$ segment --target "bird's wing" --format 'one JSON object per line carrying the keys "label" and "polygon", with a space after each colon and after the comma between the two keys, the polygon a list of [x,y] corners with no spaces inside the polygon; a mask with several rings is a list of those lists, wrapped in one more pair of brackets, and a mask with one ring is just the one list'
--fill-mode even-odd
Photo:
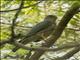
{"label": "bird's wing", "polygon": [[38,33],[39,32],[47,28],[52,25],[52,23],[48,21],[44,21],[34,26],[31,30],[27,35],[26,38],[27,38]]}

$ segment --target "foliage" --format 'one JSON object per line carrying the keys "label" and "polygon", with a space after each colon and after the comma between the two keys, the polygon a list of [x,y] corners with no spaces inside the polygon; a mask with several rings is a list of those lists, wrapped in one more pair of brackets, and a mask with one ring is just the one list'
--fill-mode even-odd
{"label": "foliage", "polygon": [[[32,5],[34,6],[32,6],[27,8],[23,8],[18,17],[16,21],[15,33],[16,35],[19,34],[23,35],[23,36],[27,34],[27,33],[33,26],[42,21],[43,21],[43,20],[45,16],[50,14],[54,15],[54,14],[58,16],[58,18],[56,22],[57,24],[59,23],[61,18],[62,18],[65,13],[69,8],[75,1],[70,1],[66,0],[64,1],[60,0],[54,1],[52,0],[44,1],[38,4],[34,5],[33,4],[37,3],[39,1],[30,1],[26,0],[25,2],[24,0],[24,7]],[[60,46],[64,44],[77,43],[79,43],[80,39],[80,30],[78,31],[75,29],[80,29],[80,13],[79,13],[75,15],[70,21],[67,25],[67,26],[64,31],[60,38],[58,40],[55,44],[56,46]],[[11,39],[11,29],[12,19],[13,19],[16,12],[16,10],[15,11],[1,12],[1,22],[0,20],[1,26],[0,25],[1,29],[1,41],[8,40],[10,37]],[[18,0],[14,1],[16,0],[1,0],[1,6],[0,4],[1,11],[16,9],[18,8],[20,3],[20,1]],[[14,52],[17,54],[14,54],[15,55],[18,54],[22,56],[27,54],[29,52],[27,49],[26,51],[22,49],[18,50],[20,51]],[[13,48],[15,46],[9,45],[11,44],[7,45],[7,44],[1,47],[3,51],[4,50],[9,50]],[[44,59],[49,59],[53,56],[50,56],[50,58],[47,57],[45,53],[46,58]],[[79,56],[75,55],[74,54],[75,59],[76,57],[79,58],[80,58]],[[62,51],[64,52],[68,50],[66,49],[64,50]],[[33,47],[34,46],[36,45],[34,41]],[[58,52],[56,53],[60,53],[62,52]],[[80,52],[78,53],[76,54],[79,54]],[[44,58],[44,57],[45,56],[41,57]],[[54,55],[56,54],[51,54]],[[80,2],[79,0],[78,2]],[[13,52],[9,52],[11,53]],[[12,55],[13,55],[13,54],[10,54]],[[70,29],[71,28],[73,29]],[[2,48],[3,47],[5,48]]]}

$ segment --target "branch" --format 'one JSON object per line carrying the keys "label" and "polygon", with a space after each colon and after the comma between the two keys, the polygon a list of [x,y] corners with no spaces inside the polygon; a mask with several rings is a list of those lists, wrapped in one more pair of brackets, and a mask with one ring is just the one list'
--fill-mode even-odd
{"label": "branch", "polygon": [[[33,27],[25,26],[20,25],[22,26],[18,25],[14,25],[17,27],[26,28],[24,29],[31,28]],[[1,22],[0,23],[0,24],[11,25],[13,25],[11,23]]]}
{"label": "branch", "polygon": [[28,47],[23,45],[23,44],[16,42],[14,42],[13,45],[17,46],[24,49],[34,51],[58,51],[64,49],[72,48],[75,47],[79,47],[80,45],[80,44],[69,44],[61,46],[57,48],[53,48],[43,47]]}
{"label": "branch", "polygon": [[80,28],[67,28],[67,29],[76,31],[80,31]]}
{"label": "branch", "polygon": [[[12,38],[9,38],[9,39],[1,41],[0,42],[0,46],[2,46],[7,43],[11,43]],[[23,37],[23,35],[19,34],[15,35],[15,38],[13,39],[17,39]]]}
{"label": "branch", "polygon": [[12,40],[10,41],[14,41],[15,36],[15,32],[14,31],[16,23],[16,19],[17,19],[20,12],[22,8],[24,3],[23,0],[21,0],[21,3],[19,8],[14,17],[12,21],[11,32],[12,32],[11,37]]}
{"label": "branch", "polygon": [[76,47],[64,55],[64,56],[53,59],[51,60],[64,60],[68,59],[78,52],[80,51],[80,46],[78,47]]}
{"label": "branch", "polygon": [[[21,8],[25,9],[23,8],[28,8],[36,5],[42,2],[43,1],[45,0],[42,0],[34,4],[27,6]],[[6,10],[0,11],[1,12],[7,13],[8,12],[19,10],[19,8],[15,8],[17,9]]]}
{"label": "branch", "polygon": [[12,25],[11,28],[12,34],[10,39],[5,41],[0,41],[0,45],[5,45],[3,44],[9,43],[13,41],[14,41],[15,35],[14,30],[16,23],[15,25],[16,21],[16,20],[18,16],[20,11],[21,11],[23,4],[23,0],[21,0],[21,4],[18,11],[16,13],[12,21]]}
{"label": "branch", "polygon": [[[75,2],[65,14],[62,18],[60,22],[53,33],[52,37],[51,35],[50,38],[47,39],[46,42],[42,47],[49,47],[53,45],[61,35],[63,31],[72,17],[76,14],[78,9],[79,9],[80,5],[78,2]],[[40,57],[45,51],[37,51],[31,56],[30,60],[38,60]]]}
{"label": "branch", "polygon": [[[32,28],[33,27],[25,26],[16,25],[16,27],[19,27],[20,29],[20,27],[24,29]],[[80,28],[67,28],[67,29],[76,31],[80,31]],[[10,23],[2,22],[0,22],[0,24],[11,25]]]}
{"label": "branch", "polygon": [[0,46],[4,45],[5,44],[10,42],[10,40],[5,40],[7,41],[3,40],[5,41],[0,41]]}

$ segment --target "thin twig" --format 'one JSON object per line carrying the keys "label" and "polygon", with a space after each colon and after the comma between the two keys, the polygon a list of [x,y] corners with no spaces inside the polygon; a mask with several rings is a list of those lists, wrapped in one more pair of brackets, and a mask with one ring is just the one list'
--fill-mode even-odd
{"label": "thin twig", "polygon": [[12,21],[11,32],[13,33],[11,35],[12,37],[11,38],[13,42],[15,35],[14,28],[15,30],[16,20],[17,19],[20,12],[22,8],[24,3],[23,0],[21,0],[21,4],[19,8],[14,17]]}
{"label": "thin twig", "polygon": [[[27,6],[21,8],[25,9],[23,8],[28,8],[36,5],[42,2],[42,0],[34,4]],[[7,10],[0,11],[1,12],[5,12],[5,13],[18,10],[20,9],[18,8],[15,9]],[[43,1],[44,1],[45,0],[43,0]]]}
{"label": "thin twig", "polygon": [[32,47],[28,47],[23,45],[23,44],[16,42],[14,42],[13,45],[14,45],[27,50],[38,51],[58,51],[64,49],[72,48],[75,47],[79,47],[80,45],[80,44],[70,44],[61,46],[57,48],[53,48],[43,47],[36,47],[38,48]]}
{"label": "thin twig", "polygon": [[[28,26],[24,26],[16,25],[16,27],[20,27],[24,29],[31,28],[33,27]],[[65,28],[67,29],[76,31],[80,31],[80,28]],[[0,24],[8,25],[12,25],[10,23],[2,22],[0,22]]]}

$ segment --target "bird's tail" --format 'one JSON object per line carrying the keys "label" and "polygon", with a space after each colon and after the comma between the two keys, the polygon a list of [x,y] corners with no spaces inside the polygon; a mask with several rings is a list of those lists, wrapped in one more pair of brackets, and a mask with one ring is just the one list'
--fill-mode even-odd
{"label": "bird's tail", "polygon": [[[28,43],[29,42],[31,41],[28,39],[23,39],[20,41],[18,42],[24,45]],[[14,52],[15,52],[19,49],[21,48],[17,46],[11,50]]]}
{"label": "bird's tail", "polygon": [[[18,46],[17,46],[11,50],[14,52],[15,52],[19,49],[21,48]],[[18,42],[21,43],[24,45],[27,44],[26,40],[22,40]]]}
{"label": "bird's tail", "polygon": [[[42,38],[43,37],[41,37],[37,35],[32,37],[26,39],[26,38],[21,40],[21,41],[18,42],[21,43],[24,45],[28,43],[33,41],[36,42],[40,41]],[[11,50],[14,52],[15,52],[19,49],[21,48],[17,46]],[[34,40],[34,38],[35,38],[35,39]]]}

